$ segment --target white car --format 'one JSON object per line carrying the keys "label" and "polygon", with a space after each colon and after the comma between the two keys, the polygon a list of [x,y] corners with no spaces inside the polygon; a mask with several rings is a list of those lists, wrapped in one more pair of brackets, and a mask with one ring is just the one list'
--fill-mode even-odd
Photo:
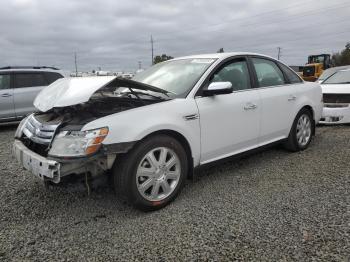
{"label": "white car", "polygon": [[323,72],[317,80],[317,82],[321,84],[322,82],[334,74],[338,71],[348,69],[350,69],[350,68],[349,64],[348,66],[344,66],[332,67],[325,70]]}
{"label": "white car", "polygon": [[276,142],[283,142],[287,149],[294,151],[304,150],[309,145],[322,112],[322,94],[319,84],[304,81],[291,69],[275,59],[261,55],[248,53],[218,53],[177,58],[156,65],[136,75],[133,80],[110,77],[98,77],[63,79],[58,81],[44,89],[35,100],[35,105],[39,112],[31,115],[21,122],[15,135],[14,154],[23,167],[42,179],[58,183],[63,177],[73,174],[98,175],[109,170],[112,176],[116,190],[137,208],[144,210],[154,210],[165,206],[177,196],[184,184],[185,179],[193,176],[195,169],[213,161],[226,158]]}
{"label": "white car", "polygon": [[343,69],[345,70],[340,70],[335,73],[322,82],[321,87],[322,87],[324,107],[321,121],[319,122],[322,124],[339,124],[350,123],[350,69]]}

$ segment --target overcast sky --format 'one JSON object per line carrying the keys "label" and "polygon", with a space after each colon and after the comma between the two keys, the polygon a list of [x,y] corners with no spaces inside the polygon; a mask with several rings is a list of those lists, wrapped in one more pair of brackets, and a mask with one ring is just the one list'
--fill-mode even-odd
{"label": "overcast sky", "polygon": [[201,0],[130,0],[126,1],[116,0],[93,1],[85,0],[0,0],[0,66],[11,65],[52,65],[68,70],[74,69],[74,52],[77,52],[78,62],[78,70],[91,70],[100,67],[104,70],[135,70],[138,66],[138,61],[142,61],[142,67],[147,68],[151,62],[151,54],[150,35],[153,34],[155,55],[164,53],[175,57],[192,54],[216,52],[221,46],[226,51],[248,51],[261,53],[277,57],[277,47],[282,47],[281,60],[290,65],[301,65],[305,63],[309,54],[330,53],[341,50],[350,39],[350,0],[299,0],[293,1],[271,0],[223,0],[219,1]]}

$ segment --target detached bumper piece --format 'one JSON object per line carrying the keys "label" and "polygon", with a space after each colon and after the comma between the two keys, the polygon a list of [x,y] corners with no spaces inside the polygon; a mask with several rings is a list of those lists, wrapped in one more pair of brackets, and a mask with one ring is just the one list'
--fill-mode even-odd
{"label": "detached bumper piece", "polygon": [[329,108],[326,104],[323,110],[322,117],[320,121],[318,122],[321,124],[339,124],[350,123],[350,104],[346,106],[342,105],[339,105],[339,107],[334,107],[336,106],[332,105]]}
{"label": "detached bumper piece", "polygon": [[56,161],[47,159],[34,152],[30,150],[19,140],[15,140],[13,147],[13,153],[17,161],[27,170],[31,172],[36,176],[43,180],[46,178],[50,180],[55,183],[60,183],[60,174],[61,164]]}

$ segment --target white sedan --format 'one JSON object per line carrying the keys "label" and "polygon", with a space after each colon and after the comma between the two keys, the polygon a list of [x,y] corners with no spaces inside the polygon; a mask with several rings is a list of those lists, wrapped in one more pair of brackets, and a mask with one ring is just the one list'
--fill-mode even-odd
{"label": "white sedan", "polygon": [[321,121],[319,122],[322,124],[339,124],[350,123],[350,69],[345,69],[338,71],[323,81],[321,85],[323,94],[324,107]]}
{"label": "white sedan", "polygon": [[143,210],[154,210],[165,206],[177,196],[184,184],[185,179],[193,176],[195,169],[217,160],[223,159],[273,143],[281,141],[291,152],[307,149],[322,113],[322,95],[320,86],[316,83],[305,82],[289,67],[270,57],[249,53],[220,53],[177,58],[156,65],[138,74],[131,80],[112,77],[94,77],[62,79],[49,86],[40,93],[34,103],[38,111],[22,121],[15,135],[14,153],[21,165],[43,180],[58,183],[67,176],[77,174],[86,179],[110,171],[116,191],[136,207]]}

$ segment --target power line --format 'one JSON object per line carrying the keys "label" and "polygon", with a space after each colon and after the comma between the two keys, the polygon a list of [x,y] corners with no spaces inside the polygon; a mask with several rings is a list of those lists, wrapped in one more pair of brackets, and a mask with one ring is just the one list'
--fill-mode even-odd
{"label": "power line", "polygon": [[[261,48],[262,45],[266,45],[266,43],[262,43],[258,44],[254,43],[253,45],[235,46],[232,48],[229,49],[233,50],[231,49],[240,49],[244,48],[246,50],[244,51],[249,51],[248,48],[250,49],[255,48]],[[304,40],[308,41],[311,39],[315,39],[315,37],[299,37],[301,38],[296,38],[279,42],[279,43],[284,44],[297,41]],[[317,37],[326,36],[337,36],[343,34],[348,34],[349,31],[347,30],[348,31],[337,32],[322,34],[317,34]],[[194,52],[208,52],[208,49],[209,48],[205,48],[201,49],[199,49],[185,50],[189,53]],[[276,40],[274,39],[266,39],[265,42],[270,41],[270,46],[269,48],[275,48],[275,47],[274,43],[271,42]],[[306,44],[309,46],[312,44],[309,42]],[[255,38],[253,42],[257,42]],[[210,51],[209,52],[214,52],[212,51],[214,50]],[[231,41],[226,41],[229,42]]]}
{"label": "power line", "polygon": [[[240,23],[234,26],[236,26],[240,28],[244,27],[259,26],[259,27],[269,25],[274,25],[277,23],[279,24],[283,22],[289,22],[295,20],[299,20],[304,17],[308,17],[312,14],[316,14],[325,12],[329,13],[332,10],[336,10],[340,8],[343,8],[350,5],[349,1],[344,3],[340,5],[330,5],[326,7],[300,13],[293,15],[289,15],[287,19],[279,20],[278,21],[274,20],[261,20],[257,22],[249,23]],[[173,32],[172,36],[164,38],[160,38],[158,37],[165,34],[160,34],[156,35],[158,36],[157,41],[160,42],[164,42],[173,39],[177,39],[182,36],[180,35],[173,35],[177,33],[174,33]],[[226,29],[215,29],[211,30],[207,28],[201,27],[201,28],[205,29],[206,33],[211,32],[225,32],[228,30]],[[193,30],[184,30],[182,31],[178,31],[176,32],[182,34],[187,31],[191,32]],[[308,24],[306,29],[310,29]],[[245,20],[243,19],[239,19],[239,21]],[[193,36],[193,34],[190,35]],[[229,22],[224,22],[227,23]]]}
{"label": "power line", "polygon": [[[208,31],[208,28],[213,27],[219,26],[225,24],[236,21],[242,22],[242,20],[251,20],[253,16],[253,17],[257,17],[261,16],[268,15],[275,13],[279,13],[284,10],[301,6],[305,8],[305,4],[306,0],[298,2],[291,5],[285,6],[282,8],[275,9],[265,12],[259,13],[248,17],[242,18],[238,18],[236,17],[225,21],[220,23],[203,25],[198,26],[186,27],[186,29],[179,30],[162,33],[157,34],[157,37],[165,35],[172,35],[178,33],[182,33],[187,31],[192,32],[192,31],[196,31],[203,28]],[[145,36],[141,36],[141,37],[134,39],[135,40],[145,38]],[[347,4],[347,1],[343,2]],[[310,2],[314,2],[312,1],[307,1]],[[328,7],[325,8],[328,9]]]}

